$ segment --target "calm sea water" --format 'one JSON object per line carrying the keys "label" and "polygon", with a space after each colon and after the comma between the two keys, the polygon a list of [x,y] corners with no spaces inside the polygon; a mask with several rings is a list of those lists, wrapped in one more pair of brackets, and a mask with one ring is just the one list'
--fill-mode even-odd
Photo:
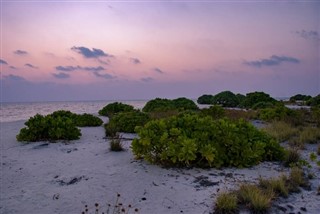
{"label": "calm sea water", "polygon": [[[46,115],[58,110],[68,110],[72,112],[80,114],[84,113],[88,113],[97,115],[99,110],[103,108],[106,105],[116,101],[75,101],[73,102],[41,102],[19,103],[1,103],[0,108],[0,122],[9,122],[22,120],[26,120],[35,115],[36,114]],[[138,101],[117,101],[127,104],[131,105],[140,110],[146,104],[147,100],[140,100]]]}

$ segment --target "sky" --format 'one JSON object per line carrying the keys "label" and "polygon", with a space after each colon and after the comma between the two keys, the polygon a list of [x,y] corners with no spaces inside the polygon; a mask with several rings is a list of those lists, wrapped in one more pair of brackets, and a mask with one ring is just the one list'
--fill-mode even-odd
{"label": "sky", "polygon": [[225,90],[244,94],[255,91],[263,91],[274,97],[289,97],[299,93],[314,96],[320,93],[320,1],[262,1],[254,0],[239,1],[133,1],[29,1],[1,0],[1,54],[0,58],[1,72],[1,102],[52,101],[97,100],[126,100],[181,97],[196,98],[204,94],[215,94]]}

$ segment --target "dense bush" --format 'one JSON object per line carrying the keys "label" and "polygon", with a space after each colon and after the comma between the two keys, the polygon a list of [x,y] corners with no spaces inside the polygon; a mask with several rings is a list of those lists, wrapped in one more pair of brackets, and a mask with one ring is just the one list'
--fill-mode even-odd
{"label": "dense bush", "polygon": [[197,99],[197,103],[200,104],[212,104],[213,102],[214,96],[212,95],[208,95],[206,94],[201,96]]}
{"label": "dense bush", "polygon": [[320,94],[318,95],[314,97],[313,97],[307,101],[307,105],[314,106],[318,106],[319,108],[320,104]]}
{"label": "dense bush", "polygon": [[81,132],[75,125],[72,119],[67,117],[56,116],[49,115],[44,117],[44,116],[38,114],[29,119],[25,124],[27,127],[21,129],[19,134],[17,136],[17,141],[26,141],[31,142],[47,140],[73,140],[77,139],[81,136]]}
{"label": "dense bush", "polygon": [[213,105],[208,108],[201,109],[201,115],[205,116],[209,116],[213,118],[214,119],[219,119],[224,117],[225,115],[225,109],[222,107],[217,105]]}
{"label": "dense bush", "polygon": [[258,114],[259,119],[267,121],[280,120],[286,121],[294,123],[298,123],[299,116],[297,112],[298,111],[293,110],[288,108],[283,105],[278,105],[275,107],[271,108],[261,109]]}
{"label": "dense bush", "polygon": [[229,91],[223,91],[215,95],[213,99],[213,103],[212,104],[220,105],[224,107],[235,107],[239,105],[239,101],[237,97],[233,92]]}
{"label": "dense bush", "polygon": [[130,112],[134,111],[134,107],[130,105],[117,102],[115,102],[107,105],[100,110],[99,109],[99,114],[103,116],[111,117],[118,113],[123,112]]}
{"label": "dense bush", "polygon": [[171,118],[152,121],[148,122],[144,127],[138,127],[137,132],[139,135],[139,139],[135,139],[132,144],[133,151],[136,156],[144,158],[150,162],[170,166],[183,166],[188,165],[204,167],[214,167],[231,166],[242,167],[254,165],[264,160],[280,160],[283,156],[284,151],[280,145],[275,141],[262,132],[258,130],[249,123],[242,120],[236,122],[232,122],[226,119],[214,120],[210,117],[201,117],[196,114],[182,114]]}
{"label": "dense bush", "polygon": [[307,101],[311,99],[312,97],[309,95],[295,94],[297,95],[295,95],[289,98],[291,99],[288,99],[292,102],[301,101]]}
{"label": "dense bush", "polygon": [[119,113],[111,118],[107,124],[105,126],[106,135],[109,136],[113,137],[115,136],[117,132],[121,132],[134,133],[135,131],[135,127],[138,126],[142,126],[149,120],[149,116],[145,113],[143,113],[139,111],[135,111],[131,112],[125,112]]}
{"label": "dense bush", "polygon": [[75,122],[76,126],[80,127],[84,127],[101,126],[103,123],[103,121],[99,118],[90,114],[88,114],[84,113],[86,114],[77,115],[76,118]]}
{"label": "dense bush", "polygon": [[253,106],[258,105],[256,104],[262,102],[266,103],[270,103],[274,104],[278,102],[274,98],[270,97],[270,95],[263,92],[253,92],[246,94],[246,96],[242,103],[241,102],[242,107],[249,108],[253,108]]}
{"label": "dense bush", "polygon": [[143,109],[144,112],[163,112],[175,110],[198,110],[198,109],[197,105],[191,100],[183,97],[182,98],[178,98],[173,100],[167,99],[158,98],[151,100],[147,102]]}

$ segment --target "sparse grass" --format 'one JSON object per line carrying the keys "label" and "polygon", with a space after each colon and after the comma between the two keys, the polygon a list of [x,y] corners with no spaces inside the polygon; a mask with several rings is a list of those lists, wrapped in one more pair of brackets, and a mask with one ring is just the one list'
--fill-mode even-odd
{"label": "sparse grass", "polygon": [[300,159],[300,154],[298,149],[290,148],[289,148],[286,152],[284,160],[284,165],[287,166],[287,167],[298,163]]}
{"label": "sparse grass", "polygon": [[255,185],[249,184],[243,184],[238,191],[238,197],[240,202],[245,204],[246,205],[255,213],[266,213],[269,208],[271,204],[271,202],[275,194],[271,191],[263,191]]}
{"label": "sparse grass", "polygon": [[277,179],[264,179],[260,178],[259,181],[259,186],[267,190],[271,190],[277,194],[277,195],[285,197],[288,197],[289,191],[286,185],[287,177],[285,176],[283,176]]}
{"label": "sparse grass", "polygon": [[308,183],[307,182],[305,178],[304,179],[304,174],[302,169],[298,167],[293,167],[291,170],[289,177],[289,190],[293,192],[300,192],[299,187],[304,186]]}
{"label": "sparse grass", "polygon": [[308,126],[309,127],[304,127],[301,131],[299,135],[299,141],[305,143],[317,143],[320,139],[320,128]]}
{"label": "sparse grass", "polygon": [[165,111],[153,111],[148,113],[150,118],[153,119],[157,119],[168,118],[179,114],[179,111],[177,110],[169,110]]}
{"label": "sparse grass", "polygon": [[117,152],[122,151],[124,151],[124,149],[120,139],[119,138],[115,138],[111,140],[110,143],[110,150],[113,151]]}
{"label": "sparse grass", "polygon": [[297,128],[292,127],[291,125],[285,122],[281,121],[273,121],[275,122],[271,122],[268,126],[266,126],[263,130],[276,139],[280,142],[282,142],[288,140],[297,134],[298,131]]}
{"label": "sparse grass", "polygon": [[220,214],[229,214],[236,213],[237,207],[237,198],[236,194],[232,193],[221,193],[217,198],[215,210],[215,213]]}
{"label": "sparse grass", "polygon": [[257,117],[256,115],[257,115],[256,111],[250,110],[246,110],[228,109],[224,109],[224,113],[225,117],[230,118],[228,119],[235,120],[243,119],[247,121],[248,121]]}

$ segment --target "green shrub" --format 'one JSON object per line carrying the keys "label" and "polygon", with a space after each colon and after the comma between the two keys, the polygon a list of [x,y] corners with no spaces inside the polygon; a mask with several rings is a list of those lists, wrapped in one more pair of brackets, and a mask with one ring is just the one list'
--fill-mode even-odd
{"label": "green shrub", "polygon": [[293,127],[289,124],[283,121],[274,121],[270,123],[263,129],[263,130],[271,136],[278,140],[279,142],[283,142],[290,139],[291,138],[297,134],[298,130],[298,129]]}
{"label": "green shrub", "polygon": [[217,94],[213,97],[213,103],[211,104],[220,105],[224,107],[235,107],[239,105],[239,101],[235,94],[233,92],[229,91],[223,91]]}
{"label": "green shrub", "polygon": [[76,118],[75,122],[76,126],[81,127],[90,127],[101,126],[103,123],[103,121],[99,118],[90,114],[88,114],[84,113],[86,114],[77,115]]}
{"label": "green shrub", "polygon": [[215,213],[220,214],[229,214],[236,213],[237,207],[237,196],[233,193],[222,193],[220,194],[219,194],[216,201],[215,212]]}
{"label": "green shrub", "polygon": [[265,134],[254,127],[249,123],[242,120],[234,122],[224,119],[214,120],[210,117],[201,117],[196,114],[183,114],[166,119],[162,119],[148,122],[144,127],[136,128],[140,139],[134,139],[132,146],[133,151],[136,156],[145,158],[147,161],[158,164],[173,166],[181,166],[190,165],[204,167],[210,166],[215,167],[229,166],[244,167],[254,165],[264,160],[279,160],[283,155],[282,147]]}
{"label": "green shrub", "polygon": [[146,104],[143,109],[144,112],[163,112],[175,110],[181,111],[182,110],[198,110],[198,108],[196,104],[191,100],[183,97],[172,100],[158,98],[148,101]]}
{"label": "green shrub", "polygon": [[275,107],[271,108],[261,109],[258,114],[258,117],[263,120],[267,121],[280,120],[287,120],[292,119],[297,116],[297,115],[294,110],[288,108],[283,105],[278,105]]}
{"label": "green shrub", "polygon": [[151,120],[152,119],[160,119],[167,118],[178,115],[180,112],[177,110],[167,110],[165,111],[153,111],[148,113],[148,114]]}
{"label": "green shrub", "polygon": [[314,97],[313,97],[307,101],[307,105],[314,106],[318,106],[319,108],[320,104],[320,94],[318,95]]}
{"label": "green shrub", "polygon": [[252,109],[261,109],[270,108],[274,107],[274,103],[270,102],[259,102],[255,104],[252,106]]}
{"label": "green shrub", "polygon": [[320,126],[320,107],[311,107],[311,118],[312,122],[316,124],[319,128]]}
{"label": "green shrub", "polygon": [[230,109],[224,109],[225,114],[225,118],[226,117],[232,120],[236,120],[243,119],[247,121],[251,120],[255,118],[256,118],[256,112],[252,110],[246,110]]}
{"label": "green shrub", "polygon": [[123,112],[130,112],[134,111],[134,107],[130,105],[117,102],[115,102],[107,105],[100,110],[99,109],[99,114],[103,116],[111,117],[118,113]]}
{"label": "green shrub", "polygon": [[139,111],[133,111],[131,112],[127,112],[119,113],[112,117],[106,125],[105,124],[106,135],[109,136],[114,137],[117,132],[121,132],[134,133],[135,131],[135,127],[138,126],[142,126],[149,120],[149,116],[145,113],[143,113]]}
{"label": "green shrub", "polygon": [[225,115],[225,109],[224,111],[223,107],[217,105],[213,105],[208,108],[201,109],[201,114],[204,116],[209,116],[213,118],[214,119],[220,119],[224,117]]}
{"label": "green shrub", "polygon": [[208,95],[206,94],[201,96],[197,99],[197,103],[200,104],[213,104],[213,102],[214,96],[212,95]]}
{"label": "green shrub", "polygon": [[72,119],[65,117],[61,116],[57,116],[58,112],[56,115],[52,116],[53,115],[43,116],[38,114],[28,120],[25,124],[27,127],[21,129],[19,134],[17,136],[17,141],[25,141],[30,142],[50,140],[75,140],[80,138],[81,134],[80,130],[76,127]]}
{"label": "green shrub", "polygon": [[258,103],[262,102],[275,104],[275,103],[279,102],[274,99],[275,98],[270,97],[270,95],[263,92],[253,92],[246,94],[246,96],[242,103],[241,102],[242,107],[249,108],[251,108]]}

